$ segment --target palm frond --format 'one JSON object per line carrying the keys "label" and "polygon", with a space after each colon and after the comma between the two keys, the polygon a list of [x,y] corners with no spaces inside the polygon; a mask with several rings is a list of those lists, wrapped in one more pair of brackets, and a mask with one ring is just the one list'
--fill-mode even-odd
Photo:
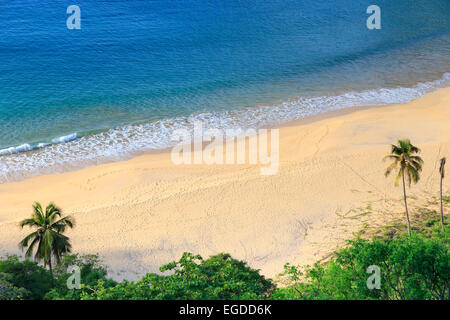
{"label": "palm frond", "polygon": [[61,216],[61,210],[52,203],[50,203],[46,208],[46,220],[47,220],[49,224],[53,223],[56,218]]}
{"label": "palm frond", "polygon": [[40,225],[40,224],[36,219],[32,218],[22,220],[19,224],[21,228],[22,228],[26,226],[31,227],[39,227]]}
{"label": "palm frond", "polygon": [[45,220],[45,217],[44,212],[42,206],[39,202],[35,202],[33,206],[33,210],[34,210],[32,218],[35,218],[39,223],[44,224]]}
{"label": "palm frond", "polygon": [[396,186],[398,186],[398,179],[403,176],[403,168],[400,166],[397,173],[395,177],[394,184]]}
{"label": "palm frond", "polygon": [[60,233],[53,231],[49,231],[52,232],[53,240],[52,252],[58,264],[63,254],[70,253],[72,248],[68,237]]}
{"label": "palm frond", "polygon": [[28,247],[27,252],[26,250],[25,256],[26,258],[30,258],[31,257],[34,250],[35,245],[40,241],[40,237],[36,237],[31,243]]}
{"label": "palm frond", "polygon": [[410,179],[409,181],[411,185],[411,181],[412,179],[412,182],[417,183],[419,180],[419,170],[416,168],[410,165],[408,167],[408,171],[410,175]]}
{"label": "palm frond", "polygon": [[66,228],[66,227],[73,228],[75,225],[75,221],[73,217],[71,216],[67,216],[53,223],[50,227],[50,229],[56,230],[56,231],[61,233],[65,232]]}
{"label": "palm frond", "polygon": [[400,160],[400,156],[398,155],[392,154],[388,154],[390,155],[387,155],[383,157],[383,161],[387,160],[387,159],[395,161],[399,161]]}
{"label": "palm frond", "polygon": [[28,241],[34,237],[38,239],[39,237],[39,233],[37,231],[28,235],[22,240],[19,243],[19,247],[22,249],[28,246]]}
{"label": "palm frond", "polygon": [[390,164],[386,170],[385,175],[386,177],[390,174],[392,170],[398,166],[398,162],[396,161],[394,161],[394,162]]}

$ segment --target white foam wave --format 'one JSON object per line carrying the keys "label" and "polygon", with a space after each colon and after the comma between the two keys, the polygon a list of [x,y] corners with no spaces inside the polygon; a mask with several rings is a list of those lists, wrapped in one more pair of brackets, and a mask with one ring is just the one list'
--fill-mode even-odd
{"label": "white foam wave", "polygon": [[[49,146],[51,143],[39,143],[35,145],[31,145],[31,144],[26,143],[18,146],[6,148],[4,149],[0,149],[0,156],[5,155],[10,155],[25,152],[43,148],[44,147]],[[52,139],[53,144],[68,142],[77,139],[77,133],[73,133],[73,134]]]}
{"label": "white foam wave", "polygon": [[34,148],[29,144],[21,144],[21,145],[14,147],[10,147],[5,149],[1,149],[0,151],[0,155],[2,155],[18,153],[32,150]]}
{"label": "white foam wave", "polygon": [[174,130],[184,128],[192,131],[195,121],[202,120],[205,128],[216,128],[220,129],[235,128],[254,128],[273,125],[319,113],[340,109],[352,106],[373,106],[408,102],[425,94],[441,88],[450,86],[450,73],[446,73],[440,80],[419,84],[411,88],[401,88],[370,90],[362,92],[350,92],[334,96],[325,96],[308,98],[302,97],[277,104],[217,113],[210,112],[172,119],[167,119],[136,125],[131,125],[113,129],[100,133],[78,138],[76,133],[54,139],[52,144],[43,143],[33,146],[27,144],[0,150],[0,182],[14,181],[41,174],[61,172],[95,164],[124,159],[144,150],[159,149],[172,146],[171,135]]}
{"label": "white foam wave", "polygon": [[73,141],[73,140],[77,139],[77,133],[73,133],[73,134],[68,135],[56,138],[51,141],[54,143],[60,143]]}

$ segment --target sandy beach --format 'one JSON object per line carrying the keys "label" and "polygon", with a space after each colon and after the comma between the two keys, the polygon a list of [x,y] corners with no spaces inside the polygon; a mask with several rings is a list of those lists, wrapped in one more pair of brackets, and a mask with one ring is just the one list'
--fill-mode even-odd
{"label": "sandy beach", "polygon": [[[270,176],[260,175],[260,165],[173,165],[169,153],[147,154],[125,161],[95,166],[73,172],[35,177],[24,181],[0,185],[0,255],[20,252],[17,244],[30,230],[20,230],[18,222],[31,214],[33,201],[38,201],[45,205],[51,200],[76,219],[77,226],[66,234],[72,239],[74,253],[98,253],[109,267],[112,278],[134,280],[148,272],[156,272],[161,265],[177,259],[186,251],[206,256],[222,252],[229,252],[236,258],[246,260],[250,266],[260,269],[265,276],[274,277],[283,270],[284,263],[309,264],[326,257],[364,226],[383,223],[394,217],[403,217],[402,190],[393,186],[393,177],[385,178],[384,173],[387,164],[381,160],[389,151],[389,145],[399,138],[408,138],[422,150],[421,155],[425,162],[421,181],[408,190],[413,210],[415,204],[428,203],[439,194],[438,160],[444,156],[450,157],[450,87],[430,94],[406,104],[338,112],[324,116],[289,123],[280,128],[280,166],[277,174]],[[445,179],[443,188],[446,195],[450,189],[450,179]]]}

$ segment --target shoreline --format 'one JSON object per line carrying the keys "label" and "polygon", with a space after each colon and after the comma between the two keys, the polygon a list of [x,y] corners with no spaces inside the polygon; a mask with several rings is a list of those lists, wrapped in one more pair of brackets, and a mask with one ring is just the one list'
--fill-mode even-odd
{"label": "shoreline", "polygon": [[[122,162],[131,160],[135,158],[147,155],[162,154],[170,153],[173,147],[163,147],[165,148],[153,149],[149,149],[131,152],[128,154],[120,156],[118,160],[107,159],[103,159],[95,163],[84,165],[77,165],[72,168],[68,168],[61,172],[57,171],[33,175],[20,179],[10,181],[0,182],[0,185],[20,182],[42,176],[56,175],[79,171],[87,168],[96,166]],[[373,108],[380,108],[390,105],[383,105],[381,106],[352,106],[324,112],[307,116],[303,118],[296,119],[269,126],[263,126],[259,129],[273,129],[306,124],[330,118],[337,117],[362,110]],[[21,153],[25,155],[30,154],[35,152],[39,152],[39,150],[32,150]],[[5,155],[9,157],[14,155]]]}
{"label": "shoreline", "polygon": [[[123,162],[132,160],[136,158],[148,155],[169,154],[174,147],[163,147],[165,148],[135,151],[128,154],[120,156],[118,160],[108,159],[104,159],[91,164],[74,166],[73,168],[67,168],[61,172],[57,171],[33,175],[20,179],[10,181],[0,182],[0,185],[16,183],[43,176],[60,175],[73,172],[81,171],[87,168]],[[381,106],[359,106],[345,107],[340,109],[328,111],[288,121],[274,125],[261,127],[260,129],[277,129],[294,126],[303,125],[335,117],[341,116],[362,110],[374,108],[380,108],[389,106],[391,105],[383,105]],[[38,150],[33,150],[25,152],[24,154],[31,152],[38,152]],[[204,143],[204,148],[206,143]]]}
{"label": "shoreline", "polygon": [[[98,253],[111,268],[111,276],[116,279],[135,280],[147,272],[157,272],[158,266],[177,259],[186,251],[207,256],[221,252],[227,252],[261,270],[264,275],[275,277],[286,262],[308,264],[324,258],[335,249],[343,245],[365,223],[373,223],[386,218],[383,209],[402,216],[401,192],[383,175],[386,165],[381,160],[396,139],[407,137],[422,150],[425,163],[422,181],[407,192],[413,197],[425,193],[434,194],[438,188],[435,164],[440,156],[450,155],[450,88],[444,88],[405,104],[337,110],[280,126],[280,170],[274,176],[260,176],[260,165],[173,165],[167,152],[146,153],[124,161],[107,163],[59,174],[42,175],[24,180],[0,185],[0,254],[19,253],[17,243],[28,230],[21,231],[17,224],[31,213],[32,202],[38,201],[45,205],[52,200],[77,220],[77,226],[68,232],[76,253]],[[340,214],[366,207],[370,202],[372,209],[371,214],[360,219],[343,219]],[[444,183],[444,192],[450,191],[450,184],[447,179]]]}
{"label": "shoreline", "polygon": [[[32,146],[25,143],[19,146],[3,149],[7,153],[0,156],[0,184],[21,181],[37,176],[77,171],[92,166],[109,163],[124,161],[147,154],[164,153],[171,149],[173,144],[169,137],[169,133],[177,129],[193,130],[193,121],[203,121],[207,127],[214,128],[224,131],[228,128],[279,128],[299,123],[308,123],[329,117],[343,115],[353,111],[390,105],[389,101],[411,101],[449,85],[450,73],[444,72],[440,79],[421,83],[409,88],[404,87],[387,89],[375,89],[359,92],[346,92],[331,96],[305,97],[299,97],[269,105],[260,105],[253,108],[230,110],[220,114],[208,113],[203,113],[192,115],[186,118],[163,119],[152,122],[145,122],[126,125],[91,134],[84,135],[74,138],[79,133],[73,133],[69,135],[53,139],[66,142],[45,144],[41,147]],[[25,150],[32,147],[32,150],[23,152],[7,151],[16,148]],[[238,121],[231,125],[228,121]],[[301,106],[308,106],[307,110]]]}
{"label": "shoreline", "polygon": [[[56,175],[80,171],[92,167],[129,161],[135,158],[147,155],[164,154],[168,154],[174,147],[163,147],[165,148],[143,150],[130,152],[129,154],[113,157],[118,159],[100,159],[89,164],[83,165],[76,165],[71,168],[65,168],[62,172],[56,171],[38,174],[29,176],[19,179],[8,181],[0,182],[0,185],[16,183],[43,176]],[[389,105],[376,105],[372,106],[355,106],[347,107],[315,114],[301,118],[292,120],[269,126],[263,126],[259,129],[279,129],[281,128],[307,124],[327,119],[341,116],[353,113],[362,110],[374,108],[381,108],[391,106]],[[25,155],[36,152],[40,150],[31,150],[21,153]],[[442,90],[441,88],[436,91]]]}

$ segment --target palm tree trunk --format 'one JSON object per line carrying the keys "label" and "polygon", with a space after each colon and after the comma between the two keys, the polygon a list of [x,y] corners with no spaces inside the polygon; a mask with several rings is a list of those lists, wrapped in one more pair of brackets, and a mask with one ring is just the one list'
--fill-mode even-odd
{"label": "palm tree trunk", "polygon": [[441,226],[444,231],[444,220],[443,203],[442,188],[443,178],[441,174],[440,187],[440,203],[441,209],[440,207],[441,211]]}
{"label": "palm tree trunk", "polygon": [[52,266],[51,260],[51,256],[50,254],[49,263],[49,269],[51,277],[51,285],[53,289],[54,287],[54,280]]}
{"label": "palm tree trunk", "polygon": [[407,223],[408,231],[408,235],[411,236],[411,229],[409,216],[407,204],[406,189],[405,184],[404,171],[402,174],[403,187],[404,197],[405,208]]}

